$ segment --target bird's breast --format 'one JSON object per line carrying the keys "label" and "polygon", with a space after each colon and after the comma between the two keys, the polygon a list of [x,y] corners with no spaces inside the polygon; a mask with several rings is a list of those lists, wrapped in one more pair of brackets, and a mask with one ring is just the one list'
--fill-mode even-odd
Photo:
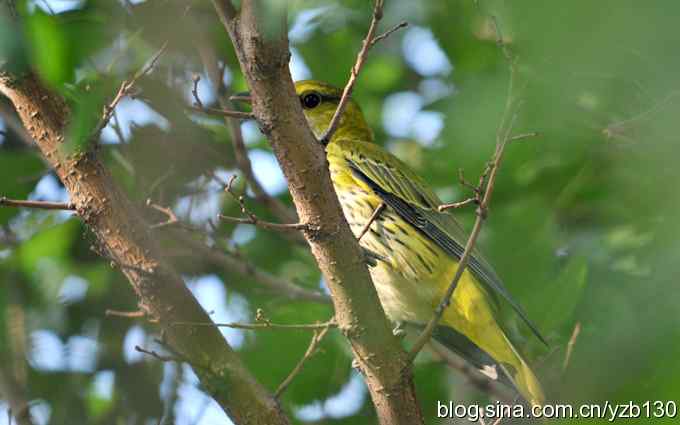
{"label": "bird's breast", "polygon": [[[386,311],[393,320],[404,320],[410,318],[398,317],[398,312],[410,311],[419,316],[424,312],[431,314],[432,308],[438,301],[438,283],[442,274],[448,274],[455,264],[441,249],[406,222],[391,207],[386,207],[377,217],[359,240],[361,246],[375,254],[380,259],[370,270],[379,295]],[[362,181],[356,178],[344,161],[336,160],[332,156],[329,160],[331,178],[345,217],[355,236],[359,237],[382,200]]]}

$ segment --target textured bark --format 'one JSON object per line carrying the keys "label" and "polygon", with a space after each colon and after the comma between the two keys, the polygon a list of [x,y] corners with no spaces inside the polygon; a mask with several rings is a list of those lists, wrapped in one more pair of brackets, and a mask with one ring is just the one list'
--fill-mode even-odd
{"label": "textured bark", "polygon": [[423,422],[405,352],[394,335],[382,309],[359,247],[344,218],[330,180],[326,159],[322,148],[307,126],[288,69],[289,53],[284,19],[264,19],[265,10],[258,9],[259,1],[243,0],[238,15],[227,0],[213,0],[216,9],[233,43],[243,71],[249,84],[253,101],[253,111],[263,132],[267,135],[287,180],[300,220],[313,225],[316,230],[307,232],[305,236],[331,291],[338,325],[350,342],[355,357],[365,378],[381,424],[415,424]]}
{"label": "textured bark", "polygon": [[163,327],[167,343],[183,359],[192,365],[205,388],[237,424],[289,424],[278,404],[266,390],[254,380],[216,328],[204,327],[168,326],[175,322],[207,322],[211,320],[187,288],[179,275],[163,260],[156,242],[151,236],[148,227],[124,193],[116,185],[108,171],[92,152],[69,155],[64,148],[64,132],[68,117],[68,108],[62,98],[46,89],[34,74],[17,77],[0,73],[0,92],[7,96],[14,105],[24,125],[47,161],[54,169],[68,191],[79,216],[96,236],[99,250],[119,265],[139,297],[140,306]]}

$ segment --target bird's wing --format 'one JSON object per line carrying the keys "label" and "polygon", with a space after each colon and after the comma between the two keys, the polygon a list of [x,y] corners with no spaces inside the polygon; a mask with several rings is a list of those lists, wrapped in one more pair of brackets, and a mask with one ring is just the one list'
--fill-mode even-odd
{"label": "bird's wing", "polygon": [[[354,141],[349,149],[344,149],[346,160],[354,175],[368,186],[405,221],[434,242],[443,250],[454,258],[460,259],[464,251],[464,242],[467,238],[465,231],[450,213],[437,211],[437,207],[443,203],[421,178],[404,163],[375,144]],[[477,250],[474,250],[468,264],[471,271],[492,294],[497,294],[506,300],[540,340],[547,345],[546,341],[518,303],[512,297],[490,265]]]}

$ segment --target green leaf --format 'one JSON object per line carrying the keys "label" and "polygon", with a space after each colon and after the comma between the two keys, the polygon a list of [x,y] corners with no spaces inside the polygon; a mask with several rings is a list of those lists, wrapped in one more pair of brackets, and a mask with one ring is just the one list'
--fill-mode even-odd
{"label": "green leaf", "polygon": [[37,268],[41,259],[50,258],[62,262],[68,261],[71,249],[77,238],[81,225],[78,220],[72,219],[51,228],[43,230],[21,245],[18,250],[20,265],[26,274],[30,276]]}
{"label": "green leaf", "polygon": [[31,56],[37,70],[42,78],[54,86],[59,86],[64,82],[73,79],[75,68],[75,60],[72,49],[69,45],[69,41],[64,28],[60,23],[58,17],[49,15],[36,8],[35,13],[26,17],[26,26],[27,38],[31,46]]}
{"label": "green leaf", "polygon": [[20,36],[21,33],[17,24],[4,16],[0,15],[0,70],[5,70],[10,73],[15,75],[19,75],[27,68],[27,59],[25,53],[24,41]]}
{"label": "green leaf", "polygon": [[113,86],[112,79],[106,80],[104,77],[79,84],[80,90],[73,91],[72,114],[72,118],[67,131],[67,141],[64,147],[69,153],[85,151],[92,138],[95,129],[101,119],[103,107],[106,101],[113,93]]}
{"label": "green leaf", "polygon": [[111,23],[103,18],[106,12],[88,4],[88,7],[55,15],[50,15],[37,8],[31,13],[23,10],[26,38],[29,44],[31,57],[36,69],[42,78],[57,89],[62,90],[63,83],[73,81],[77,67],[82,64],[85,59],[107,42],[106,34]]}

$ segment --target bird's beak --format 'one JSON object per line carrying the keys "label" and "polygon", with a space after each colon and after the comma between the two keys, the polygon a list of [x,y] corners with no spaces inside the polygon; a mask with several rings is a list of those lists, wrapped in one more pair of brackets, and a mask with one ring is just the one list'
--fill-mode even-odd
{"label": "bird's beak", "polygon": [[233,95],[228,98],[232,101],[237,101],[248,103],[252,103],[252,99],[250,93],[251,92],[241,92]]}

